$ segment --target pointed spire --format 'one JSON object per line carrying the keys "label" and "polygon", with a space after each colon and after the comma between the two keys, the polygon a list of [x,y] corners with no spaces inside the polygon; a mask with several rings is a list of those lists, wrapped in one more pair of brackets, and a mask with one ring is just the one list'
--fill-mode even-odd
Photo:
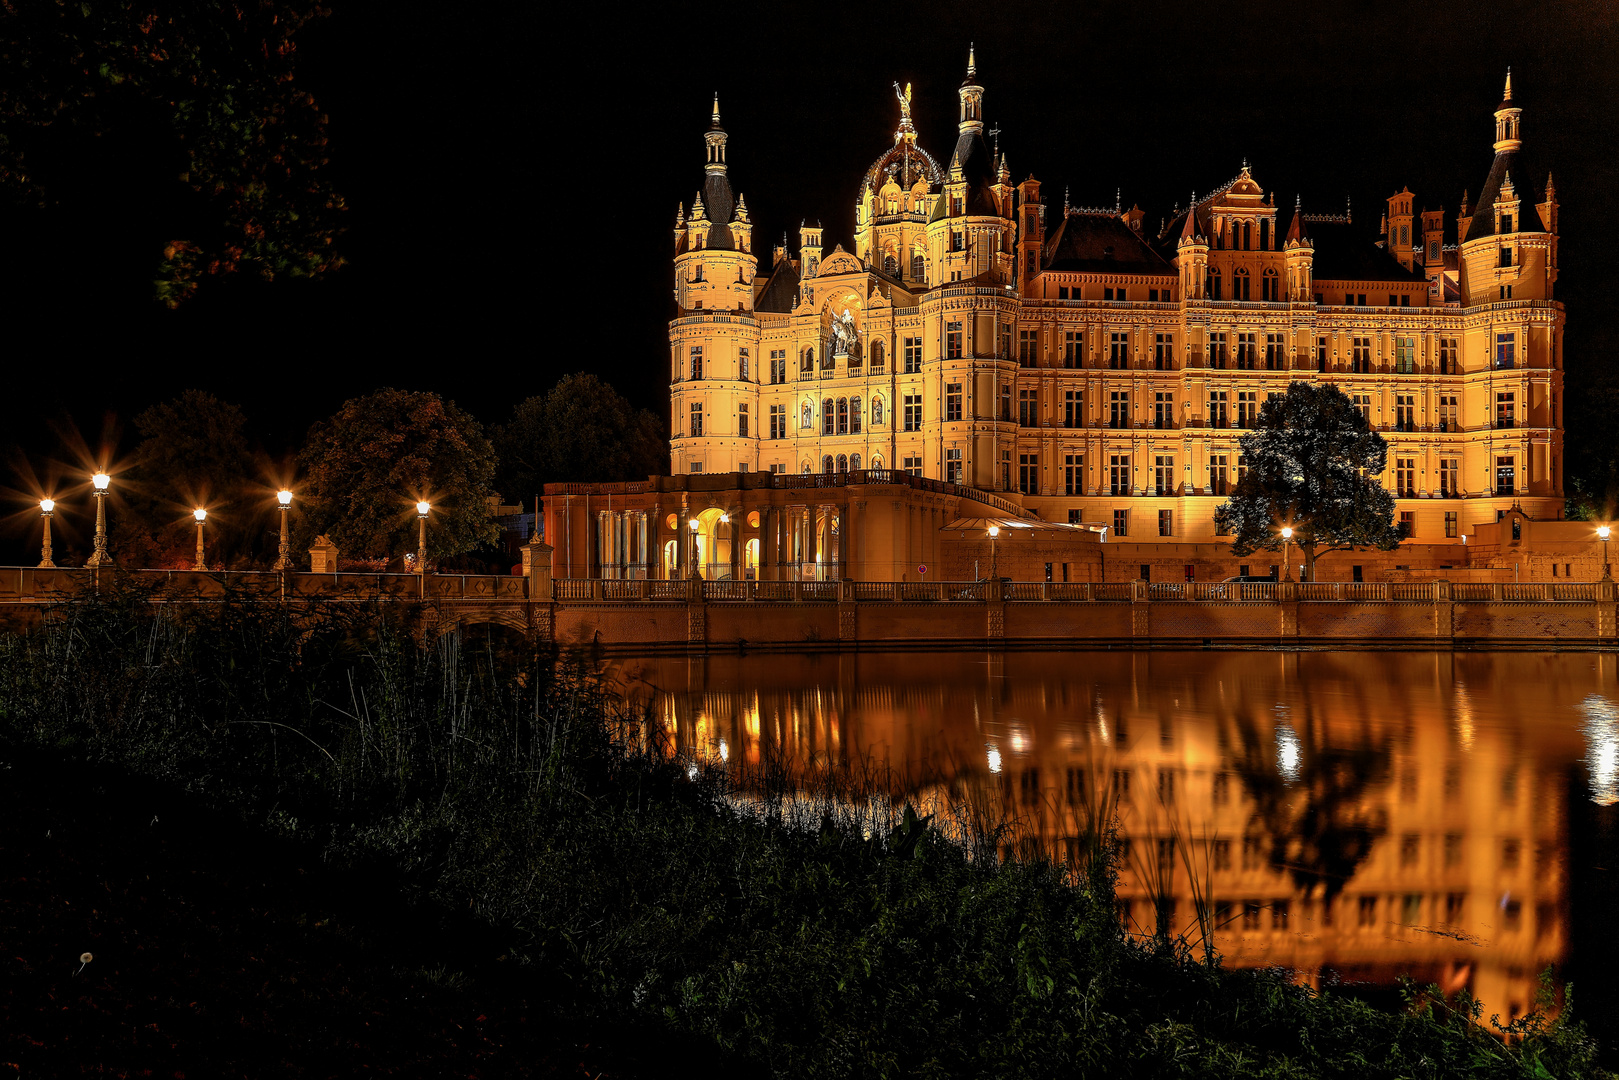
{"label": "pointed spire", "polygon": [[1304,225],[1300,198],[1297,194],[1295,200],[1294,214],[1285,239],[1286,243],[1290,244],[1302,241],[1304,237]]}
{"label": "pointed spire", "polygon": [[1197,240],[1196,221],[1196,205],[1194,192],[1194,201],[1189,207],[1184,225],[1180,237],[1182,243],[1191,242]]}
{"label": "pointed spire", "polygon": [[736,220],[745,223],[748,221],[748,213],[745,200],[745,195],[739,195],[736,210]]}
{"label": "pointed spire", "polygon": [[1507,102],[1512,100],[1512,89],[1511,70],[1509,66],[1506,73],[1504,89],[1503,102]]}
{"label": "pointed spire", "polygon": [[[975,48],[975,43],[970,43],[969,56],[967,74],[970,78],[976,75]],[[1509,76],[1509,89],[1510,87],[1510,74]]]}
{"label": "pointed spire", "polygon": [[678,230],[684,227],[685,218],[683,201],[677,204],[677,211],[675,227]]}
{"label": "pointed spire", "polygon": [[1122,188],[1116,188],[1115,209],[1115,213],[1122,213]]}
{"label": "pointed spire", "polygon": [[1069,187],[1065,185],[1063,207],[1065,216],[1067,214],[1070,208],[1070,196]]}
{"label": "pointed spire", "polygon": [[1552,172],[1549,171],[1545,189],[1545,201],[1550,202],[1555,200],[1555,186]]}

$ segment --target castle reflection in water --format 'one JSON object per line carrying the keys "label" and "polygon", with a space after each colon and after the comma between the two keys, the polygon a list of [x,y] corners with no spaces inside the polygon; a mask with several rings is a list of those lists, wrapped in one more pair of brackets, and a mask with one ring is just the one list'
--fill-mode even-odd
{"label": "castle reflection in water", "polygon": [[1074,859],[1097,807],[1115,806],[1124,855],[1119,893],[1120,915],[1133,932],[1151,934],[1160,917],[1198,946],[1195,895],[1216,918],[1215,947],[1234,965],[1287,967],[1312,985],[1330,976],[1388,984],[1404,973],[1452,992],[1467,988],[1505,1021],[1532,1006],[1538,973],[1568,952],[1568,800],[1572,790],[1606,804],[1619,796],[1619,716],[1614,657],[1587,654],[1141,652],[1135,653],[756,656],[619,662],[615,674],[642,696],[687,753],[740,765],[771,757],[884,778],[890,797],[934,805],[986,799],[1017,824],[1006,848]]}

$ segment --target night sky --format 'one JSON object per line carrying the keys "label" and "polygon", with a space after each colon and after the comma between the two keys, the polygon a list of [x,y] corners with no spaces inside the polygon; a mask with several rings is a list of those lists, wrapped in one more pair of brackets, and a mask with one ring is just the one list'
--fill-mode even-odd
{"label": "night sky", "polygon": [[[160,246],[185,228],[176,150],[159,128],[136,125],[58,161],[57,207],[0,207],[0,281],[5,289],[7,442],[34,460],[69,457],[60,432],[78,430],[93,447],[108,433],[133,446],[128,420],[145,406],[196,386],[243,405],[262,448],[281,455],[346,398],[385,385],[442,391],[491,424],[569,370],[595,370],[640,404],[663,411],[672,221],[700,184],[710,99],[720,93],[734,188],[747,196],[762,264],[781,235],[807,217],[848,245],[858,178],[890,141],[898,117],[892,82],[912,83],[921,145],[947,162],[968,44],[975,41],[986,112],[1018,181],[1033,172],[1054,209],[1068,186],[1075,205],[1140,204],[1153,230],[1174,204],[1229,180],[1247,158],[1261,186],[1314,212],[1341,212],[1348,197],[1371,239],[1388,195],[1406,186],[1453,217],[1463,188],[1476,196],[1492,159],[1493,111],[1510,65],[1530,158],[1555,171],[1563,221],[1561,297],[1570,307],[1566,354],[1573,386],[1604,369],[1619,278],[1619,140],[1619,15],[1610,3],[1159,6],[1144,3],[791,6],[662,5],[656,15],[579,5],[568,15],[524,5],[357,5],[334,0],[332,17],[300,38],[301,78],[331,116],[332,179],[348,200],[347,268],[329,283],[215,283],[187,308],[169,313],[150,298]],[[22,489],[15,467],[0,488]]]}

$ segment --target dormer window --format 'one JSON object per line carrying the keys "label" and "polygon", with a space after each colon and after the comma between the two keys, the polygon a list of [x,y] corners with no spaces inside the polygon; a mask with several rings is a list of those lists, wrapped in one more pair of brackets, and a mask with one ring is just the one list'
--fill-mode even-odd
{"label": "dormer window", "polygon": [[1501,247],[1499,250],[1499,267],[1504,268],[1512,267],[1512,249],[1509,247]]}
{"label": "dormer window", "polygon": [[1513,222],[1511,214],[1507,213],[1500,214],[1499,227],[1499,232],[1504,233],[1509,233],[1513,231]]}
{"label": "dormer window", "polygon": [[1111,246],[1104,247],[1103,256],[1104,260],[1111,261],[1114,257],[1114,248]]}

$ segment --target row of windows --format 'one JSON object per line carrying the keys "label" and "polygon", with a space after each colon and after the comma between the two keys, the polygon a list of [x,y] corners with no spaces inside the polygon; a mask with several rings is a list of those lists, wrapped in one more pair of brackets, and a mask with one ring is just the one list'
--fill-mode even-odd
{"label": "row of windows", "polygon": [[[1129,302],[1129,290],[1125,285],[1114,287],[1104,287],[1102,300],[1114,302]],[[1172,290],[1168,288],[1147,288],[1146,293],[1146,303],[1173,302]],[[1083,300],[1080,286],[1058,286],[1058,300]]]}

